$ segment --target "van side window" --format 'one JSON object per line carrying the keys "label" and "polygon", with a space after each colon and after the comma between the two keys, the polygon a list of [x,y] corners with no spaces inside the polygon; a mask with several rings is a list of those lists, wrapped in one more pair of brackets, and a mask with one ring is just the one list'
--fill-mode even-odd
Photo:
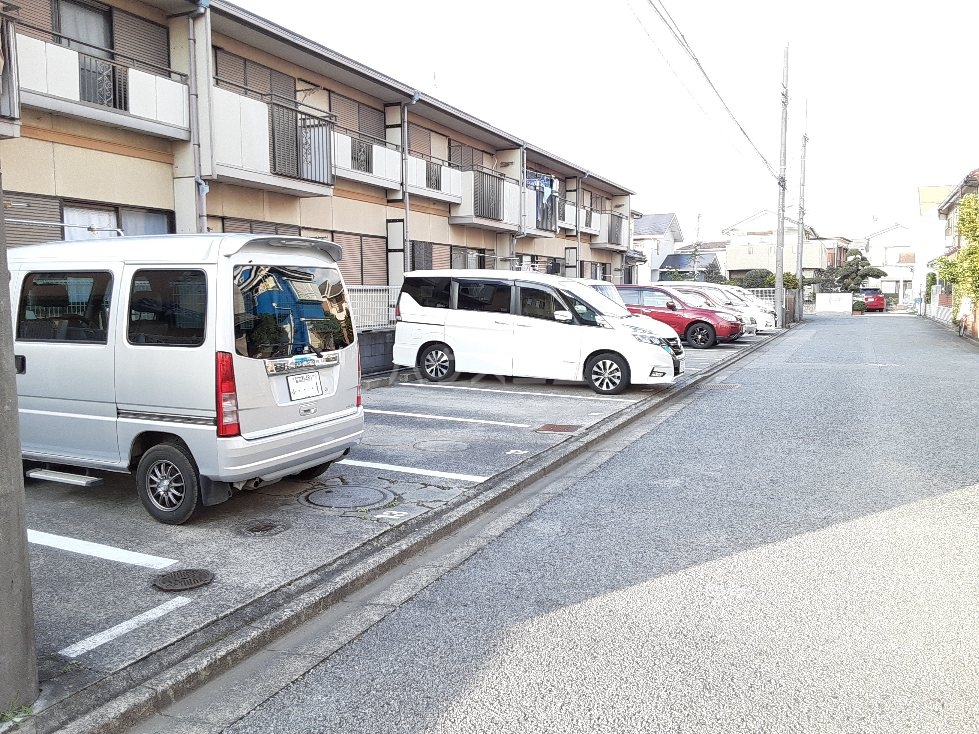
{"label": "van side window", "polygon": [[519,289],[519,295],[520,315],[527,317],[549,320],[554,320],[555,311],[568,309],[553,292],[537,287],[521,285]]}
{"label": "van side window", "polygon": [[510,283],[494,281],[459,280],[457,309],[474,311],[498,313],[509,313],[512,287]]}
{"label": "van side window", "polygon": [[621,289],[619,292],[624,302],[629,305],[640,305],[641,299],[641,292],[634,289]]}
{"label": "van side window", "polygon": [[580,324],[588,326],[598,326],[598,316],[594,309],[587,303],[578,297],[566,290],[562,290],[561,292],[571,305],[572,310]]}
{"label": "van side window", "polygon": [[450,293],[451,279],[446,277],[406,277],[401,292],[408,295],[422,307],[450,308]]}
{"label": "van side window", "polygon": [[205,320],[207,297],[206,275],[200,270],[147,270],[137,270],[133,277],[129,298],[129,312],[127,334],[128,341],[133,345],[194,347],[202,344],[205,336]]}
{"label": "van side window", "polygon": [[106,343],[112,279],[109,272],[38,272],[28,274],[24,280],[17,316],[17,339],[27,341]]}

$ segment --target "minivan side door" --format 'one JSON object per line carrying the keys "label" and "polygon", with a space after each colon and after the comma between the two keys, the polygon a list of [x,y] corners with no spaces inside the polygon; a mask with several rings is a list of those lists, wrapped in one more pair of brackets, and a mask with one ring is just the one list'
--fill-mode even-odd
{"label": "minivan side door", "polygon": [[14,321],[14,350],[20,371],[17,382],[22,453],[29,458],[95,467],[118,467],[121,462],[117,436],[117,415],[114,388],[115,363],[113,351],[117,338],[119,271],[113,266],[87,265],[83,268],[65,268],[23,269]]}
{"label": "minivan side door", "polygon": [[455,366],[458,371],[497,375],[513,375],[513,319],[511,312],[513,285],[509,280],[487,278],[483,279],[457,279],[456,308],[446,313],[445,330],[446,341],[455,354]]}
{"label": "minivan side door", "polygon": [[578,380],[581,375],[580,363],[582,356],[582,329],[587,328],[573,320],[569,322],[555,320],[554,315],[556,311],[572,311],[555,291],[545,285],[528,283],[518,283],[517,302],[518,308],[513,320],[513,374],[519,376],[566,380]]}

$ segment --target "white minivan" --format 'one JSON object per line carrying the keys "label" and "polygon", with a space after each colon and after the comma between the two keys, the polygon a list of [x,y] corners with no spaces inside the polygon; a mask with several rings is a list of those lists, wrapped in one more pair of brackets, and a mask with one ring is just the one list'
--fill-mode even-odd
{"label": "white minivan", "polygon": [[347,454],[362,438],[364,422],[360,391],[358,345],[345,288],[337,264],[342,252],[336,244],[312,239],[242,234],[202,234],[118,238],[32,245],[8,249],[22,455],[29,476],[79,484],[97,483],[92,471],[135,472],[138,496],[152,517],[167,524],[185,523],[198,506],[222,503],[237,492],[291,476],[313,478]]}
{"label": "white minivan", "polygon": [[523,271],[473,270],[424,270],[406,273],[396,308],[396,329],[393,360],[396,365],[419,368],[426,379],[436,382],[453,379],[458,372],[576,381],[583,381],[600,394],[618,394],[630,384],[671,384],[684,370],[684,355],[675,353],[666,341],[633,317],[628,310],[577,280]]}

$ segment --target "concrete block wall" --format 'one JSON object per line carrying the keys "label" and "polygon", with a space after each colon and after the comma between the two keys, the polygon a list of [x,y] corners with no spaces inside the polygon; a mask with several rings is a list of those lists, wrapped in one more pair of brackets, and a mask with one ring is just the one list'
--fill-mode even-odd
{"label": "concrete block wall", "polygon": [[393,369],[393,349],[395,333],[393,328],[359,333],[358,337],[360,342],[361,367],[363,375],[370,375],[389,371]]}

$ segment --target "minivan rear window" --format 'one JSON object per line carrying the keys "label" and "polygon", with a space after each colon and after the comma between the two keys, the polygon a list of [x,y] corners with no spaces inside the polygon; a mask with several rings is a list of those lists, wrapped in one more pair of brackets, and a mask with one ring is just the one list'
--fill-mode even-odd
{"label": "minivan rear window", "polygon": [[237,354],[257,359],[274,358],[342,349],[355,343],[355,335],[350,304],[339,271],[333,268],[249,264],[234,267],[234,330]]}

